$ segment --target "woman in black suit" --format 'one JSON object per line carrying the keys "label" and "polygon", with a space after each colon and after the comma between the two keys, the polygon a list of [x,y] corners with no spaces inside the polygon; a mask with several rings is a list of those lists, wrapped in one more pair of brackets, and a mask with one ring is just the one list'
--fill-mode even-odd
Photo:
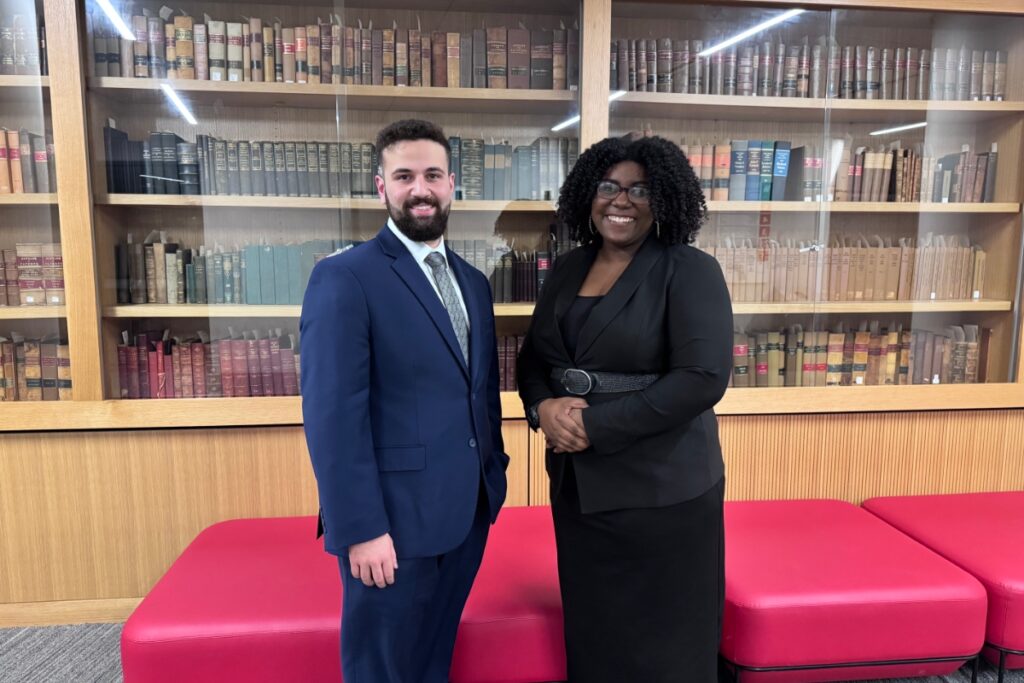
{"label": "woman in black suit", "polygon": [[519,391],[530,422],[547,436],[546,466],[550,477],[570,683],[666,683],[715,681],[724,587],[723,493],[724,469],[713,407],[723,396],[732,366],[732,311],[724,277],[715,259],[690,246],[707,212],[697,177],[677,145],[656,136],[633,140],[606,139],[582,153],[561,190],[557,214],[583,246],[559,257],[542,291],[518,363]]}

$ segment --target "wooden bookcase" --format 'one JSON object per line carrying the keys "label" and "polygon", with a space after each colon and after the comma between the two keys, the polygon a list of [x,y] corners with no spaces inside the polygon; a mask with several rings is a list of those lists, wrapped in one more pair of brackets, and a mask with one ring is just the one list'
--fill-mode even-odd
{"label": "wooden bookcase", "polygon": [[[171,329],[297,327],[299,306],[116,304],[113,247],[130,232],[139,240],[153,229],[166,229],[185,244],[293,234],[304,239],[324,236],[373,237],[385,215],[377,200],[111,194],[106,189],[102,127],[110,117],[136,140],[150,130],[171,130],[192,141],[197,131],[234,139],[371,140],[383,122],[411,114],[436,119],[452,135],[523,139],[548,134],[552,123],[577,114],[580,151],[608,135],[648,127],[673,139],[820,136],[823,125],[861,137],[874,127],[921,120],[978,144],[999,143],[1000,161],[996,201],[982,204],[709,201],[708,234],[731,222],[756,225],[758,215],[770,211],[777,233],[792,225],[843,231],[870,224],[872,233],[916,234],[922,224],[962,228],[993,257],[988,268],[993,284],[982,301],[775,303],[735,303],[735,315],[753,324],[874,317],[976,322],[992,328],[998,374],[1014,381],[969,385],[730,389],[719,407],[730,475],[730,497],[832,496],[854,501],[882,493],[1020,488],[1024,472],[1013,447],[1024,435],[1024,371],[1018,351],[1024,184],[1024,31],[1008,47],[1008,98],[1004,102],[876,101],[738,97],[631,92],[609,104],[610,42],[621,35],[683,33],[707,9],[739,13],[791,6],[783,0],[632,3],[605,0],[527,1],[512,14],[491,0],[361,3],[375,9],[346,8],[344,19],[468,30],[488,24],[514,26],[536,14],[579,23],[581,56],[579,91],[492,90],[178,81],[173,84],[201,121],[188,127],[166,102],[156,80],[92,76],[86,1],[39,0],[49,44],[50,77],[0,76],[0,112],[42,101],[56,147],[58,191],[50,195],[0,195],[0,241],[4,246],[51,230],[63,245],[67,306],[44,309],[0,308],[0,330],[58,331],[70,341],[74,401],[50,403],[0,402],[0,481],[18,481],[25,493],[0,504],[10,522],[0,555],[16,559],[0,575],[0,624],[123,617],[194,534],[209,522],[226,517],[309,513],[316,500],[301,433],[300,398],[118,400],[116,343],[122,329],[141,322]],[[453,204],[451,227],[455,239],[500,233],[528,247],[540,241],[554,215],[551,201],[460,201]],[[972,12],[991,19],[1024,17],[1022,0],[806,0],[808,11],[844,13],[836,25],[862,14]],[[505,392],[502,401],[515,504],[545,502],[542,438],[527,431],[517,395]],[[298,24],[335,10],[333,5],[262,3],[251,12]],[[533,304],[496,304],[498,335],[525,332]],[[196,16],[234,17],[247,12],[248,2],[183,5]],[[850,25],[846,40],[873,29]],[[68,553],[79,558],[66,569],[60,564]],[[29,603],[53,607],[42,617]]]}

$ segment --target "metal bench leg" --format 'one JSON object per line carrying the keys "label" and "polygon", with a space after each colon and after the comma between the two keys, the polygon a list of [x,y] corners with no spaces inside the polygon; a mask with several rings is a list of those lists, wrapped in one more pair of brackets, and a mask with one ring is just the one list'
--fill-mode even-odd
{"label": "metal bench leg", "polygon": [[980,652],[972,661],[972,670],[971,683],[977,683],[978,678],[979,664],[981,657]]}
{"label": "metal bench leg", "polygon": [[1000,650],[999,662],[998,669],[998,677],[997,679],[998,683],[1004,683],[1006,658],[1006,651]]}

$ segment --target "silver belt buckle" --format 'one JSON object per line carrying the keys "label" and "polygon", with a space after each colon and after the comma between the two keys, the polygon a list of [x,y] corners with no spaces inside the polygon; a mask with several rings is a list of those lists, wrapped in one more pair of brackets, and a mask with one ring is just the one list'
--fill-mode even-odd
{"label": "silver belt buckle", "polygon": [[[565,368],[561,381],[563,386],[568,393],[578,396],[584,396],[590,393],[594,387],[594,379],[587,371],[576,368]],[[570,373],[578,373],[586,378],[587,384],[585,390],[581,391],[574,390],[570,385]]]}

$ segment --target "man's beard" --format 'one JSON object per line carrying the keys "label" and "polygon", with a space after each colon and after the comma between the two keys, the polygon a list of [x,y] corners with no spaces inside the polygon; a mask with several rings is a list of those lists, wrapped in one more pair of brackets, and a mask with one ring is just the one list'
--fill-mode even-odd
{"label": "man's beard", "polygon": [[[450,207],[441,208],[435,197],[421,197],[408,199],[400,209],[396,208],[385,192],[385,200],[389,214],[401,232],[410,239],[417,242],[427,242],[439,239],[446,231]],[[428,204],[436,208],[433,216],[420,218],[412,214],[411,208],[418,204]]]}

